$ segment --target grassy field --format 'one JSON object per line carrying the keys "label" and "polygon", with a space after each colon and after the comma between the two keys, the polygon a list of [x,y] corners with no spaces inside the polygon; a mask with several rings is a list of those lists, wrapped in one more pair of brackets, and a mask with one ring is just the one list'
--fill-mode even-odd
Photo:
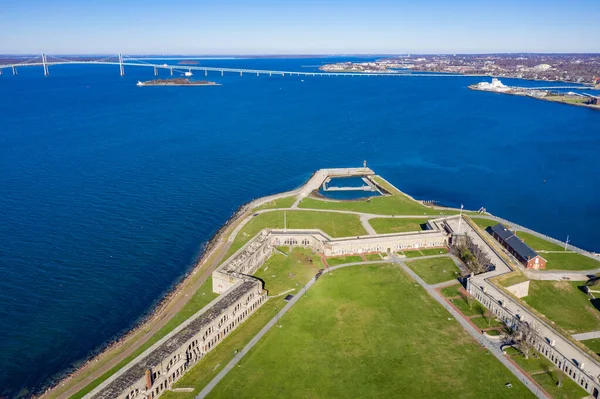
{"label": "grassy field", "polygon": [[377,254],[368,254],[364,255],[367,260],[370,261],[378,261],[383,259],[380,254],[376,253]]}
{"label": "grassy field", "polygon": [[[379,265],[351,267],[323,276],[294,308],[280,320],[282,328],[272,329],[242,361],[241,366],[233,369],[208,397],[215,398],[354,398],[378,397],[383,398],[405,397],[492,398],[509,397],[534,397],[509,371],[465,332],[456,321],[419,286],[397,266]],[[504,385],[509,382],[514,386],[510,391]]]}
{"label": "grassy field", "polygon": [[336,257],[328,258],[326,260],[329,266],[334,266],[347,263],[363,262],[363,259],[359,256],[344,256],[340,257]]}
{"label": "grassy field", "polygon": [[212,292],[212,280],[209,278],[194,295],[190,301],[164,326],[144,344],[123,360],[114,367],[80,391],[69,399],[77,399],[81,398],[103,382],[128,363],[151,346],[169,333],[184,321],[200,310],[219,295]]}
{"label": "grassy field", "polygon": [[600,330],[600,313],[592,304],[588,299],[587,295],[582,292],[578,287],[584,284],[580,282],[554,281],[542,281],[532,280],[530,283],[529,296],[522,298],[525,302],[570,333],[577,333]]}
{"label": "grassy field", "polygon": [[369,223],[377,233],[382,234],[404,232],[408,232],[424,230],[423,226],[427,223],[428,219],[424,218],[374,218],[369,220]]}
{"label": "grassy field", "polygon": [[292,195],[292,196],[285,197],[274,200],[264,204],[254,209],[255,211],[260,210],[266,209],[283,208],[288,208],[292,206],[296,199],[296,196]]}
{"label": "grassy field", "polygon": [[412,199],[400,192],[392,188],[381,179],[374,178],[381,184],[392,192],[392,195],[374,197],[368,200],[346,201],[325,201],[313,198],[307,198],[303,199],[299,206],[302,208],[323,209],[333,209],[376,214],[391,215],[426,215],[455,214],[459,212],[452,210],[437,210],[426,206]]}
{"label": "grassy field", "polygon": [[515,272],[516,274],[510,277],[500,280],[499,282],[502,286],[507,287],[527,281],[529,281],[527,277],[517,272]]}
{"label": "grassy field", "polygon": [[299,248],[293,248],[289,255],[287,256],[275,252],[254,275],[262,280],[270,296],[278,295],[290,289],[296,290],[300,288],[318,272],[323,266],[320,256],[314,254],[311,249]]}
{"label": "grassy field", "polygon": [[[329,212],[293,211],[285,211],[287,220],[287,228],[310,228],[321,229],[326,233],[333,237],[340,237],[364,235],[367,234],[360,221],[359,217],[355,215]],[[224,258],[224,260],[233,254],[261,230],[268,227],[273,228],[284,228],[284,211],[273,211],[260,214],[252,218],[239,232]]]}
{"label": "grassy field", "polygon": [[546,240],[537,236],[525,232],[519,231],[515,234],[533,249],[537,251],[541,251],[545,250],[550,251],[561,251],[565,248],[562,246]]}
{"label": "grassy field", "polygon": [[[508,357],[520,366],[526,372],[531,375],[536,382],[543,387],[546,392],[556,399],[579,399],[588,396],[587,392],[578,385],[562,372],[555,367],[553,363],[537,352],[533,352],[527,360],[518,350],[509,347],[506,351]],[[557,387],[557,382],[559,375],[562,382],[562,387]]]}
{"label": "grassy field", "polygon": [[450,280],[455,279],[460,275],[460,271],[452,259],[448,257],[442,257],[438,258],[432,258],[409,261],[406,262],[406,265],[424,280],[428,284],[435,284]]}
{"label": "grassy field", "polygon": [[471,217],[471,221],[484,230],[486,230],[488,226],[489,227],[498,224],[498,222],[494,220],[482,218]]}
{"label": "grassy field", "polygon": [[430,249],[413,250],[409,250],[399,251],[398,254],[403,255],[404,255],[408,258],[415,258],[417,257],[428,256],[445,254],[449,253],[447,248],[428,248]]}
{"label": "grassy field", "polygon": [[581,341],[581,343],[588,347],[589,348],[596,353],[600,355],[600,338],[596,339],[593,339]]}
{"label": "grassy field", "polygon": [[575,252],[558,252],[556,253],[539,253],[543,258],[547,260],[546,269],[549,270],[591,270],[600,268],[600,260],[593,259]]}

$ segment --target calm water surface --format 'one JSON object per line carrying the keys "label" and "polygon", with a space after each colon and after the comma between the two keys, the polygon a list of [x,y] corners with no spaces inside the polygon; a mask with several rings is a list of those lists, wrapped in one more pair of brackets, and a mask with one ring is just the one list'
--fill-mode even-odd
{"label": "calm water surface", "polygon": [[[0,354],[0,396],[16,397],[51,380],[133,325],[190,269],[204,244],[238,207],[253,198],[298,187],[319,167],[360,166],[365,158],[374,170],[414,197],[477,210],[483,206],[493,213],[564,240],[569,233],[573,244],[592,250],[600,250],[600,193],[598,156],[600,148],[600,112],[524,98],[471,91],[465,87],[481,78],[300,77],[208,76],[224,85],[217,87],[135,87],[136,81],[152,79],[152,69],[126,68],[126,76],[120,79],[117,66],[65,66],[50,68],[51,76],[44,79],[40,69],[20,69],[18,76],[0,75]],[[316,59],[205,60],[206,65],[298,70],[332,60]]]}

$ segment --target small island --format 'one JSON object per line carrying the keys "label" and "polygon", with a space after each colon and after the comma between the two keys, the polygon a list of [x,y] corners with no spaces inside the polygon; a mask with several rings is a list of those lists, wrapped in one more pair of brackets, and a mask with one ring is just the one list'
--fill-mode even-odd
{"label": "small island", "polygon": [[[586,93],[582,94],[574,92],[561,92],[548,89],[543,89],[522,87],[508,86],[504,84],[497,78],[493,78],[491,83],[487,82],[482,82],[468,86],[469,89],[514,95],[531,97],[536,99],[586,107],[598,110],[600,110],[600,97]],[[589,87],[588,90],[593,90],[593,87]],[[583,85],[581,89],[587,89]]]}
{"label": "small island", "polygon": [[193,81],[189,79],[183,78],[174,78],[172,79],[157,79],[143,82],[138,80],[137,86],[216,86],[221,85],[215,82],[207,81],[203,80],[199,81]]}

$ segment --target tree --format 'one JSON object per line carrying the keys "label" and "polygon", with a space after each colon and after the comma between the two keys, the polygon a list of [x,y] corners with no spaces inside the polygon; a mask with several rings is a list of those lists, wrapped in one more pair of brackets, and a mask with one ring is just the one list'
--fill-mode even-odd
{"label": "tree", "polygon": [[459,290],[459,294],[461,298],[462,299],[463,299],[468,306],[469,309],[473,308],[472,307],[473,302],[472,298],[470,294],[464,290],[460,289],[462,290]]}
{"label": "tree", "polygon": [[529,355],[535,344],[536,334],[534,329],[529,323],[525,321],[521,321],[518,326],[517,329],[513,330],[512,338],[515,344],[515,346],[523,355],[528,360]]}

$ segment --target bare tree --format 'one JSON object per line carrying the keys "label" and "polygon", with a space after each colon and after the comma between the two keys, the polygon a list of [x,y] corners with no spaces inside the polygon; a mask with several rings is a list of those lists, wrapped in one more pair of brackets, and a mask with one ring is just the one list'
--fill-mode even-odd
{"label": "bare tree", "polygon": [[513,331],[512,338],[517,348],[523,355],[527,360],[531,351],[534,347],[536,336],[535,329],[527,322],[523,321],[519,323],[518,328]]}

